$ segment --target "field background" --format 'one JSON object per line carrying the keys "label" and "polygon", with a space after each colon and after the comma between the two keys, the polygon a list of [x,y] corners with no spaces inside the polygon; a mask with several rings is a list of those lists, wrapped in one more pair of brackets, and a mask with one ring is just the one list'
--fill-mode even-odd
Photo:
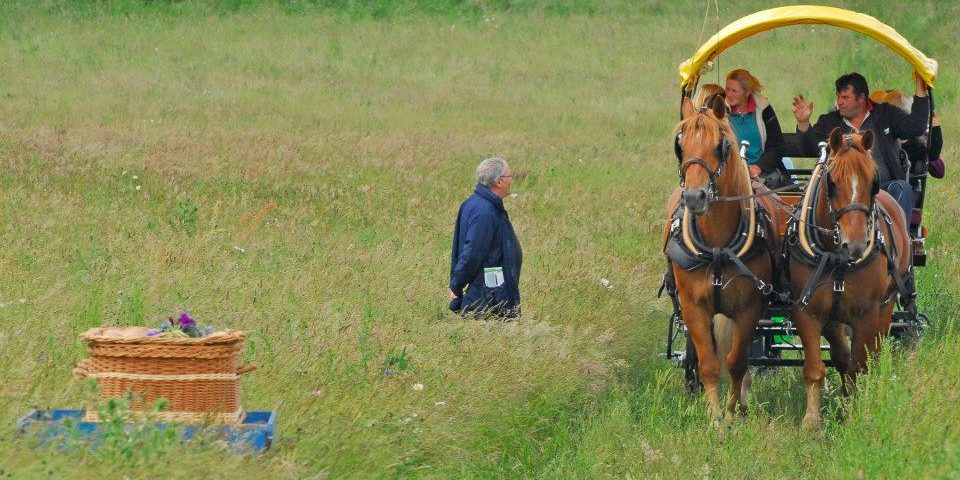
{"label": "field background", "polygon": [[[929,266],[919,272],[920,304],[935,320],[918,349],[885,353],[854,402],[844,406],[831,376],[823,431],[812,436],[797,431],[804,401],[799,371],[785,370],[757,377],[749,417],[726,428],[710,428],[701,402],[683,393],[681,372],[660,358],[670,305],[654,296],[663,270],[659,241],[663,199],[676,183],[670,133],[678,114],[677,68],[717,26],[781,2],[731,1],[706,18],[702,1],[474,0],[123,2],[40,0],[0,4],[0,478],[956,478],[960,473],[960,333],[955,331],[960,276],[957,128],[958,3],[835,1],[883,20],[941,63],[937,99],[946,139],[947,178],[932,181],[927,212]],[[117,448],[94,455],[82,449],[43,449],[15,434],[16,419],[30,408],[78,408],[89,389],[70,372],[85,353],[77,335],[94,325],[154,325],[181,306],[201,321],[251,333],[244,359],[260,367],[243,382],[246,409],[280,411],[277,440],[266,456],[237,457],[211,446],[117,436]],[[473,190],[475,164],[494,154],[507,157],[515,173],[514,196],[506,202],[524,249],[524,318],[507,325],[462,320],[445,311],[451,230],[459,203]],[[912,88],[908,64],[865,37],[835,28],[805,26],[764,33],[724,53],[718,71],[747,67],[761,79],[786,131],[795,127],[788,103],[795,92],[812,96],[818,113],[832,101],[832,79],[854,69],[867,75],[872,88]]]}

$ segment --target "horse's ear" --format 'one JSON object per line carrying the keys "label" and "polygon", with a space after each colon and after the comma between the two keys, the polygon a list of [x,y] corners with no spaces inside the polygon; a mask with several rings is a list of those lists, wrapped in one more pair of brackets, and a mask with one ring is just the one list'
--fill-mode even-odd
{"label": "horse's ear", "polygon": [[692,100],[688,97],[684,97],[682,100],[681,112],[684,119],[688,118],[692,116],[696,113]]}
{"label": "horse's ear", "polygon": [[872,130],[865,130],[861,137],[861,143],[865,150],[869,151],[871,148],[875,139]]}
{"label": "horse's ear", "polygon": [[726,114],[726,109],[725,96],[718,94],[714,94],[711,98],[710,106],[716,118],[722,120]]}
{"label": "horse's ear", "polygon": [[831,152],[835,152],[839,151],[841,145],[842,139],[842,133],[840,127],[835,127],[831,132],[828,139],[828,145]]}

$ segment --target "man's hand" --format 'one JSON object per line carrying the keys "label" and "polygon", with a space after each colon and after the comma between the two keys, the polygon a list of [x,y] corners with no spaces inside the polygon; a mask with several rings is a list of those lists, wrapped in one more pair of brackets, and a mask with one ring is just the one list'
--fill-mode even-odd
{"label": "man's hand", "polygon": [[749,168],[749,174],[752,180],[753,179],[757,179],[759,176],[761,172],[761,168],[759,166],[755,165],[750,165]]}
{"label": "man's hand", "polygon": [[916,91],[915,95],[918,97],[927,97],[927,87],[925,82],[918,72],[914,71],[913,73],[913,77],[916,83]]}
{"label": "man's hand", "polygon": [[809,120],[813,111],[813,103],[806,101],[805,97],[802,95],[795,96],[793,100],[792,109],[794,115],[797,121],[798,128],[802,133],[809,129],[810,125]]}
{"label": "man's hand", "polygon": [[457,298],[457,296],[452,290],[448,290],[448,300],[452,300],[456,298]]}

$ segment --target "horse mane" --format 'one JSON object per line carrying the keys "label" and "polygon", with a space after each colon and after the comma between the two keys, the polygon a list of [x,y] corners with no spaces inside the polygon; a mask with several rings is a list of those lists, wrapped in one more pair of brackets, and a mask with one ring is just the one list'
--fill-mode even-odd
{"label": "horse mane", "polygon": [[719,145],[721,141],[721,134],[731,142],[727,160],[727,168],[736,174],[736,186],[739,192],[748,193],[752,191],[749,172],[746,162],[742,161],[737,143],[737,137],[727,122],[716,118],[711,110],[701,110],[700,112],[680,121],[673,133],[674,137],[682,131],[685,139],[694,136],[702,143],[714,146]]}
{"label": "horse mane", "polygon": [[876,165],[869,152],[862,146],[860,134],[845,136],[838,151],[832,154],[829,166],[830,174],[834,181],[840,178],[847,178],[854,175],[865,177],[871,182],[875,180],[877,174],[876,169]]}

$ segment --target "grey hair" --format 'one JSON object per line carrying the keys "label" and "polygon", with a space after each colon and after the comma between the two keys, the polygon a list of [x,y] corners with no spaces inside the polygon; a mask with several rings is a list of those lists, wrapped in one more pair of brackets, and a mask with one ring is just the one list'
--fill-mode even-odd
{"label": "grey hair", "polygon": [[486,187],[491,187],[497,180],[503,176],[507,167],[507,163],[505,159],[496,157],[483,160],[476,169],[477,181],[478,183]]}

